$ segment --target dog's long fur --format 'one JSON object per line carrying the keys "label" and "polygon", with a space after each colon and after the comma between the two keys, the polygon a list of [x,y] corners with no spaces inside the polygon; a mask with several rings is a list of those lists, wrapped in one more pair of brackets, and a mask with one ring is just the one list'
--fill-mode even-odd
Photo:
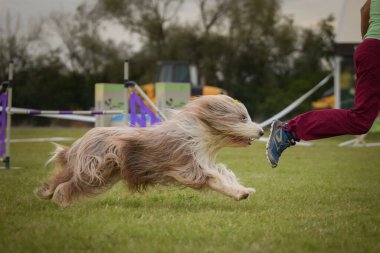
{"label": "dog's long fur", "polygon": [[134,191],[144,190],[148,185],[157,184],[178,183],[196,189],[210,188],[238,200],[244,199],[256,191],[252,188],[247,188],[241,185],[234,174],[223,164],[215,164],[217,152],[223,147],[230,146],[247,146],[255,139],[259,138],[264,132],[259,125],[252,122],[246,109],[243,104],[225,95],[215,95],[213,96],[203,96],[194,100],[184,107],[169,120],[157,126],[145,128],[117,127],[105,127],[95,128],[89,131],[68,148],[58,145],[51,159],[56,165],[55,173],[41,187],[35,191],[37,196],[44,199],[50,199],[62,206],[67,206],[76,198],[82,195],[91,196],[102,192],[121,179],[125,181],[130,189]]}

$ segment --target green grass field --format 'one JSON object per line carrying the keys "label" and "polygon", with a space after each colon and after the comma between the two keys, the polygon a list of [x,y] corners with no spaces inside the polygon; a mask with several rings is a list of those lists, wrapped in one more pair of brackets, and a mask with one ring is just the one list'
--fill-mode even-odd
{"label": "green grass field", "polygon": [[[12,165],[22,168],[8,171],[0,170],[0,252],[11,252],[346,252],[380,252],[380,148],[340,148],[336,145],[353,137],[346,136],[313,142],[313,147],[295,147],[286,151],[278,168],[270,169],[265,158],[265,144],[257,141],[252,147],[244,149],[225,149],[219,154],[218,161],[228,164],[245,185],[255,187],[258,193],[246,201],[237,202],[214,192],[202,192],[176,187],[153,187],[143,194],[130,194],[121,182],[105,194],[98,197],[80,202],[64,210],[50,202],[37,199],[32,192],[48,174],[52,168],[43,166],[54,147],[49,143],[12,143]],[[61,137],[80,137],[87,129],[35,128],[15,128],[12,133],[12,138]],[[380,142],[380,134],[373,134],[366,140]]]}

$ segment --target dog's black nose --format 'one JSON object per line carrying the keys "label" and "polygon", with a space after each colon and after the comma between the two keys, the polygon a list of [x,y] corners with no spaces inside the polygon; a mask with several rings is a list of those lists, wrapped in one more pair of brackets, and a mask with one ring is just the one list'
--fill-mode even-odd
{"label": "dog's black nose", "polygon": [[262,130],[260,130],[259,135],[262,136],[264,135],[264,131]]}

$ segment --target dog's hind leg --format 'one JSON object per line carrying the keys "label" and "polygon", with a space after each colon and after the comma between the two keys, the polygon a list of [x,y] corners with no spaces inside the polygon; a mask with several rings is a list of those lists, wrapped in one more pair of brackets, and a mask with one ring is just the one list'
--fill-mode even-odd
{"label": "dog's hind leg", "polygon": [[69,205],[76,199],[82,196],[88,197],[92,197],[102,193],[111,187],[115,183],[119,180],[119,176],[114,174],[119,174],[117,170],[112,172],[112,176],[110,172],[110,177],[104,182],[99,181],[88,184],[87,182],[79,181],[74,177],[70,180],[66,182],[59,184],[56,188],[52,200],[60,206],[65,207]]}
{"label": "dog's hind leg", "polygon": [[232,171],[228,170],[223,164],[218,164],[216,169],[209,170],[209,178],[207,184],[210,188],[223,194],[233,198],[236,200],[240,200],[248,198],[251,194],[255,193],[255,188],[247,188],[241,185]]}
{"label": "dog's hind leg", "polygon": [[55,192],[50,189],[49,185],[48,185],[44,183],[42,186],[34,190],[35,195],[41,199],[51,199],[52,195],[53,196],[54,193]]}
{"label": "dog's hind leg", "polygon": [[68,150],[69,149],[56,143],[52,143],[55,145],[56,149],[52,154],[52,156],[46,164],[48,164],[54,161],[56,164],[54,172],[49,179],[45,181],[41,187],[37,188],[34,192],[36,196],[42,199],[50,199],[52,198],[56,188],[59,184],[63,183],[71,179],[73,175],[73,172],[67,168],[67,159],[66,155]]}
{"label": "dog's hind leg", "polygon": [[73,175],[72,171],[69,170],[65,168],[59,168],[56,168],[55,172],[49,179],[45,181],[41,187],[37,188],[34,192],[36,196],[42,199],[51,199],[58,185],[59,185],[70,180],[71,179]]}
{"label": "dog's hind leg", "polygon": [[91,171],[90,167],[80,173],[75,173],[75,171],[81,171],[77,168],[73,169],[74,173],[71,179],[58,185],[55,190],[52,199],[54,202],[63,207],[69,206],[73,200],[78,198],[82,196],[91,197],[95,196],[105,191],[111,187],[115,183],[120,179],[120,171],[115,163],[110,162],[98,163],[96,159],[92,159],[94,164],[93,165],[94,171]]}
{"label": "dog's hind leg", "polygon": [[77,195],[78,193],[78,191],[74,184],[72,180],[69,180],[69,181],[62,183],[57,186],[53,195],[52,199],[54,202],[62,207],[66,207],[67,206],[71,203],[73,196]]}

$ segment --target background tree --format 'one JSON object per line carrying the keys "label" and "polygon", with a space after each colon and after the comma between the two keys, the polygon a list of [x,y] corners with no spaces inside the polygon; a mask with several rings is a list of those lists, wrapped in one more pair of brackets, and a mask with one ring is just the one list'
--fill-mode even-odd
{"label": "background tree", "polygon": [[96,5],[94,11],[108,19],[116,20],[120,24],[130,33],[137,34],[141,40],[142,46],[140,50],[131,59],[135,67],[132,73],[132,77],[151,82],[155,76],[154,72],[156,63],[167,58],[167,35],[168,27],[176,21],[179,10],[183,4],[183,0],[119,0],[115,1],[111,0],[98,0]]}
{"label": "background tree", "polygon": [[4,18],[4,22],[0,23],[0,80],[3,81],[8,79],[8,73],[7,69],[10,61],[12,60],[16,60],[15,63],[17,70],[28,68],[29,64],[30,64],[34,61],[30,52],[32,50],[37,46],[38,42],[41,38],[40,36],[42,27],[40,22],[31,24],[29,26],[27,32],[22,32],[21,27],[21,22],[19,18],[14,18],[8,12]]}
{"label": "background tree", "polygon": [[[196,0],[199,18],[192,22],[180,22],[179,11],[183,6],[184,0],[99,0],[92,5],[81,5],[74,14],[54,13],[46,23],[49,23],[30,35],[24,35],[17,32],[17,25],[10,26],[10,22],[0,25],[0,72],[2,80],[6,79],[6,67],[11,54],[19,62],[16,75],[17,81],[15,100],[18,106],[55,109],[87,109],[93,106],[94,92],[94,84],[98,82],[121,82],[123,60],[129,58],[133,67],[131,78],[141,83],[153,82],[155,78],[155,65],[162,60],[179,60],[188,61],[196,64],[202,77],[202,84],[219,86],[227,90],[229,94],[245,103],[256,121],[260,121],[276,113],[308,90],[324,77],[332,67],[331,58],[334,53],[334,39],[333,18],[329,17],[323,20],[315,27],[306,29],[295,26],[292,19],[282,14],[280,0]],[[111,40],[106,40],[102,34],[107,22],[118,23],[124,27],[126,33],[138,35],[141,44],[139,49],[132,51],[130,46],[124,43],[118,44]],[[37,44],[49,44],[45,36],[47,31],[56,33],[61,42],[59,47],[49,46],[35,50]],[[310,103],[305,102],[294,114],[310,109]],[[316,99],[320,93],[311,98]]]}
{"label": "background tree", "polygon": [[[172,23],[183,1],[145,2],[99,0],[97,7],[105,9],[105,13],[118,20],[127,30],[135,31],[143,37],[141,50],[132,56],[139,73],[135,77],[143,82],[151,82],[154,78],[155,62],[162,60],[184,60],[194,62],[198,67],[204,84],[221,86],[227,90],[229,94],[243,101],[247,106],[250,112],[256,115],[257,119],[262,119],[277,112],[307,90],[324,76],[327,65],[321,63],[333,54],[332,47],[334,37],[330,18],[322,22],[317,29],[302,29],[295,26],[292,19],[281,14],[280,4],[279,0],[198,0],[199,15],[198,22],[190,24]],[[309,73],[302,70],[309,65],[315,78],[309,78]]]}
{"label": "background tree", "polygon": [[[274,91],[282,86],[280,76],[288,72],[289,62],[292,58],[294,53],[297,40],[297,35],[296,30],[291,19],[281,15],[279,1],[275,0],[243,0],[230,2],[227,22],[228,32],[227,36],[230,50],[228,50],[225,59],[224,64],[225,87],[232,95],[237,97],[245,103],[250,111],[258,118],[268,115],[268,110],[264,107],[266,97],[271,96]],[[280,109],[284,106],[280,101],[278,106]]]}
{"label": "background tree", "polygon": [[[284,104],[289,104],[310,89],[323,78],[333,69],[334,45],[335,34],[333,25],[334,19],[331,15],[328,18],[322,19],[314,29],[306,28],[299,31],[297,47],[295,52],[295,56],[292,62],[289,74],[281,76],[283,85],[280,91],[272,95],[274,96],[267,96],[265,104],[268,108],[273,104],[278,104],[277,100],[281,100]],[[323,92],[332,87],[332,80],[330,83],[310,97],[307,101],[301,104],[290,116],[296,114],[307,111],[311,109],[310,103],[321,97]]]}

